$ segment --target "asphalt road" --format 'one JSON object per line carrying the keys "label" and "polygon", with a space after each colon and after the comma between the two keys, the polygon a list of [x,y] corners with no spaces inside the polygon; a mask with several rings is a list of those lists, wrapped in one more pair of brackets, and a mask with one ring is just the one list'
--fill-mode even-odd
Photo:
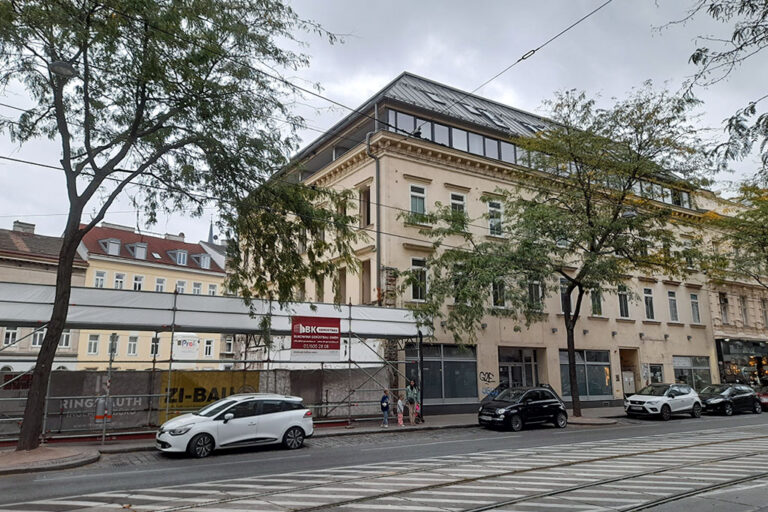
{"label": "asphalt road", "polygon": [[[605,441],[600,447],[640,450],[647,448],[648,436],[670,436],[695,444],[702,431],[715,429],[725,435],[729,432],[753,432],[768,435],[768,414],[729,417],[675,418],[668,422],[653,420],[621,420],[618,425],[603,427],[570,427],[561,430],[546,426],[515,433],[474,428],[403,432],[392,428],[387,433],[310,439],[303,450],[287,451],[280,448],[268,448],[221,452],[203,461],[151,452],[142,452],[104,456],[98,463],[75,470],[0,477],[0,505],[101,493],[139,491],[161,487],[169,489],[198,485],[204,486],[204,482],[248,479],[254,481],[280,473],[319,471],[352,466],[384,464],[389,468],[418,467],[419,462],[447,456],[471,457],[484,452],[505,450],[513,452],[542,448],[553,454],[569,451],[574,444]],[[80,510],[74,505],[64,509],[52,505],[45,508],[11,507],[20,510]],[[739,508],[704,508],[737,512]],[[658,510],[688,510],[688,508],[661,508]],[[768,487],[753,487],[759,492],[766,492]],[[751,453],[749,447],[740,446],[746,455]],[[622,443],[609,443],[613,439],[622,439]]]}

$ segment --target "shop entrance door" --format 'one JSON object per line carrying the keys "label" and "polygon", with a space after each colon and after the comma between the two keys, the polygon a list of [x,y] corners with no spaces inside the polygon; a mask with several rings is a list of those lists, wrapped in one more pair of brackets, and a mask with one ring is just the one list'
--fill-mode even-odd
{"label": "shop entrance door", "polygon": [[520,349],[508,347],[499,347],[499,382],[502,387],[528,387],[538,385],[536,362],[536,355],[534,349]]}

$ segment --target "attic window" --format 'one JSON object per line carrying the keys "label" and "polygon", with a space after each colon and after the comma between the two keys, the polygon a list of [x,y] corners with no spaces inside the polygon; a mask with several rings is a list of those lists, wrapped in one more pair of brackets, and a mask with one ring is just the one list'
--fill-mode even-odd
{"label": "attic window", "polygon": [[152,255],[155,259],[161,259],[161,255],[156,252],[153,252]]}
{"label": "attic window", "polygon": [[535,125],[531,123],[523,122],[522,121],[519,123],[529,130],[534,133],[538,132],[541,129],[543,129],[543,127]]}
{"label": "attic window", "polygon": [[176,258],[175,258],[178,265],[187,265],[187,252],[182,250],[180,250],[175,252],[175,254]]}
{"label": "attic window", "polygon": [[433,101],[440,104],[447,104],[445,100],[437,94],[425,91],[423,92]]}
{"label": "attic window", "polygon": [[486,110],[481,110],[482,114],[492,122],[498,126],[504,128],[508,128],[508,127],[500,117],[495,114],[490,112]]}
{"label": "attic window", "polygon": [[120,248],[121,242],[117,239],[110,239],[106,241],[106,251],[108,255],[119,256],[120,252]]}
{"label": "attic window", "polygon": [[136,243],[126,246],[136,259],[145,260],[147,253],[147,243]]}
{"label": "attic window", "polygon": [[210,264],[211,260],[209,255],[207,254],[197,254],[199,255],[194,255],[193,258],[198,264],[201,268],[206,269],[210,269]]}
{"label": "attic window", "polygon": [[463,103],[462,106],[469,112],[475,115],[481,115],[481,112],[477,109],[469,104]]}

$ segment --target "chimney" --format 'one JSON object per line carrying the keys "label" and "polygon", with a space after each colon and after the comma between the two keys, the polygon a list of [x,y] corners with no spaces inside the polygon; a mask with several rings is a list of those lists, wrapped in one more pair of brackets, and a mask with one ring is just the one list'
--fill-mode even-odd
{"label": "chimney", "polygon": [[164,239],[182,242],[186,241],[185,240],[185,233],[181,232],[177,235],[176,235],[168,233],[165,234]]}
{"label": "chimney", "polygon": [[23,222],[17,220],[13,222],[13,231],[22,232],[27,233],[34,234],[35,230],[35,224]]}

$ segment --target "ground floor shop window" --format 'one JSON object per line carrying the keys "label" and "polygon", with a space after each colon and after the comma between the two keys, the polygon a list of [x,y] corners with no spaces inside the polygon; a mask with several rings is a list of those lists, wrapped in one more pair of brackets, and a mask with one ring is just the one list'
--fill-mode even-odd
{"label": "ground floor shop window", "polygon": [[499,347],[499,385],[503,387],[514,387],[533,386],[538,385],[538,372],[535,349],[524,349],[508,347]]}
{"label": "ground floor shop window", "polygon": [[759,385],[768,386],[768,343],[757,341],[734,339],[722,339],[717,341],[721,358],[721,380],[724,382],[749,384],[755,386]]}
{"label": "ground floor shop window", "polygon": [[664,383],[663,374],[663,365],[659,364],[649,364],[649,378],[651,383]]}
{"label": "ground floor shop window", "polygon": [[[476,400],[478,395],[476,347],[472,346],[460,346],[444,344],[423,344],[423,394],[426,403],[460,403]],[[418,350],[416,344],[408,344],[406,348],[406,374],[408,379],[418,382]]]}
{"label": "ground floor shop window", "polygon": [[[601,400],[613,398],[612,390],[610,360],[610,351],[576,350],[576,367],[579,398],[586,400]],[[561,350],[559,355],[562,391],[563,397],[570,397],[571,393],[569,374],[568,355],[567,350]]]}
{"label": "ground floor shop window", "polygon": [[711,374],[709,361],[709,357],[703,356],[673,356],[673,363],[675,382],[692,386],[695,390],[699,391],[711,383]]}

